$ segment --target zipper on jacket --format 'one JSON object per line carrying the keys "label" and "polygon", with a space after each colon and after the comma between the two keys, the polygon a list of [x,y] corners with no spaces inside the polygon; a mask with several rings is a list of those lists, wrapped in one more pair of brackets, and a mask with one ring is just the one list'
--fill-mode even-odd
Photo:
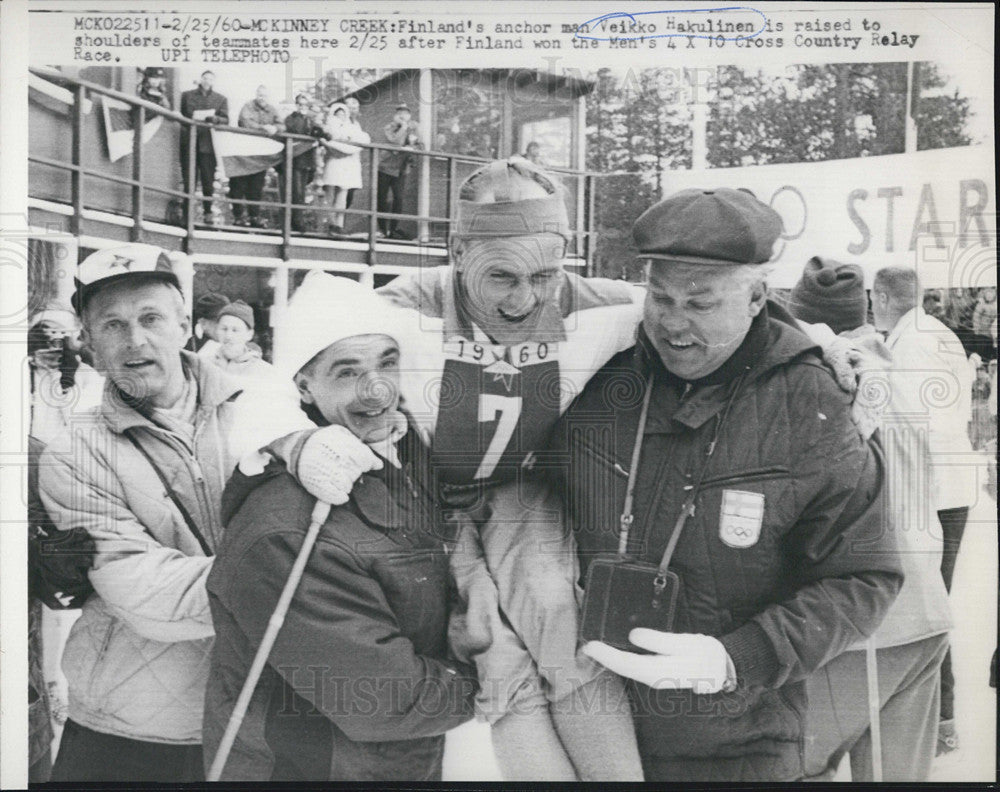
{"label": "zipper on jacket", "polygon": [[[185,464],[196,483],[195,492],[201,511],[211,522],[214,514],[208,502],[203,474],[193,453],[187,451],[187,445],[173,433],[157,426],[150,429],[159,433],[167,444],[173,447],[175,452],[179,451]],[[212,546],[207,541],[203,533],[191,517],[192,523],[190,527],[195,535],[195,539],[202,548],[207,557],[214,553]],[[155,464],[150,458],[150,464]]]}
{"label": "zipper on jacket", "polygon": [[221,538],[221,517],[218,506],[209,495],[203,468],[197,458],[197,451],[199,438],[207,423],[207,411],[200,410],[196,422],[192,439],[193,452],[191,458],[204,509],[211,523],[207,527],[216,545]]}

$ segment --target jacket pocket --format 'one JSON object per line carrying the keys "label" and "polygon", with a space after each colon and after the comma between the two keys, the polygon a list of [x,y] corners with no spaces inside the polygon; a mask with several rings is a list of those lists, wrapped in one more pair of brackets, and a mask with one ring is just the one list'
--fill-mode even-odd
{"label": "jacket pocket", "polygon": [[417,652],[437,655],[444,650],[448,587],[448,560],[442,549],[411,548],[398,553],[388,554],[377,560],[373,567],[381,588],[403,634],[412,641]]}
{"label": "jacket pocket", "polygon": [[784,466],[771,466],[762,468],[754,469],[743,472],[708,478],[702,482],[702,488],[706,488],[734,483],[749,483],[791,477],[791,470]]}
{"label": "jacket pocket", "polygon": [[627,479],[629,475],[629,471],[623,468],[620,463],[610,456],[599,449],[588,441],[578,440],[579,449],[580,448],[595,461],[608,467],[619,477],[623,479]]}

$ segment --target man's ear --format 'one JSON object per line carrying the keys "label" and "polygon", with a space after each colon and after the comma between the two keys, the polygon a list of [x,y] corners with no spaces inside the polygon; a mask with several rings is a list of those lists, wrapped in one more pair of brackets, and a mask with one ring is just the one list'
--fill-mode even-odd
{"label": "man's ear", "polygon": [[310,404],[315,404],[315,399],[309,389],[309,382],[308,378],[298,373],[294,378],[294,382],[298,391],[300,399],[303,403]]}
{"label": "man's ear", "polygon": [[456,269],[460,267],[462,258],[466,249],[465,241],[460,238],[452,236],[449,243],[450,251],[450,255]]}
{"label": "man's ear", "polygon": [[762,281],[752,287],[750,298],[749,311],[751,317],[756,317],[763,308],[766,302],[768,293],[767,285]]}
{"label": "man's ear", "polygon": [[82,325],[79,333],[79,337],[81,346],[87,348],[93,355],[93,349],[91,345],[91,337],[86,325]]}

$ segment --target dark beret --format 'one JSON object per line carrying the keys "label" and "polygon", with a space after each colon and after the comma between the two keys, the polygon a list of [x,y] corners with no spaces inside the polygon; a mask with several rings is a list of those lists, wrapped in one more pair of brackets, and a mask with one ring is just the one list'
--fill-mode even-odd
{"label": "dark beret", "polygon": [[690,189],[673,194],[645,211],[635,222],[632,230],[634,243],[643,257],[698,264],[721,265],[758,264],[770,261],[774,244],[782,232],[782,220],[778,213],[745,190],[719,188],[712,190]]}

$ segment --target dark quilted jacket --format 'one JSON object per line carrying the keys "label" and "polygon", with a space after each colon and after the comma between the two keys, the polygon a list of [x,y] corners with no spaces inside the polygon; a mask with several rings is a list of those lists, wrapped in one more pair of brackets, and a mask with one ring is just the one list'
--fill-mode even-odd
{"label": "dark quilted jacket", "polygon": [[[334,507],[320,534],[222,776],[223,781],[440,781],[444,733],[473,717],[474,671],[451,660],[447,651],[448,563],[432,493],[428,451],[413,427],[398,445],[402,470],[389,465],[358,480],[346,505]],[[210,765],[254,655],[305,534],[315,501],[277,464],[255,481],[234,475],[224,495],[224,508],[233,514],[207,585],[216,633],[205,705],[204,744],[206,767]]]}
{"label": "dark quilted jacket", "polygon": [[[892,538],[883,523],[883,470],[877,445],[863,442],[849,417],[850,396],[840,391],[804,334],[766,318],[766,332],[723,426],[717,450],[706,469],[694,516],[687,522],[670,566],[682,580],[675,630],[719,636],[734,661],[739,682],[736,692],[698,696],[686,691],[656,691],[635,682],[630,688],[637,708],[636,724],[647,780],[790,780],[802,777],[802,718],[806,705],[803,678],[855,642],[875,631],[903,582]],[[651,372],[656,376],[637,480],[630,552],[646,561],[659,562],[683,500],[734,384],[732,380],[683,390],[672,382],[641,332],[639,345],[614,357],[590,383],[559,424],[553,439],[554,463],[563,479],[584,570],[595,553],[615,551],[619,521],[644,385]],[[764,496],[763,516],[758,539],[743,548],[723,541],[723,498],[726,490]]]}

